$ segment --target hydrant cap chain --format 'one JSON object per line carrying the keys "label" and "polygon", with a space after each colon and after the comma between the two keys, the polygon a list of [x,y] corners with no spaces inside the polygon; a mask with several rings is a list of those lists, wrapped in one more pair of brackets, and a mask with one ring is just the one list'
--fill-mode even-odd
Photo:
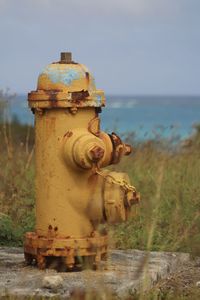
{"label": "hydrant cap chain", "polygon": [[32,108],[43,108],[66,107],[98,107],[105,106],[105,98],[103,90],[97,90],[95,84],[94,77],[85,65],[73,62],[72,59],[72,54],[69,52],[62,52],[60,61],[47,65],[40,74],[38,78],[37,89],[36,91],[33,91],[28,95],[29,105]]}

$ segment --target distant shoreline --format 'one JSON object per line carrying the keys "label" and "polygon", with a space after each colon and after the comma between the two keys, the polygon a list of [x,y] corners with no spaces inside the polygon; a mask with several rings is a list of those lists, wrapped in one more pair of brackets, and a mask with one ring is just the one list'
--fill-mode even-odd
{"label": "distant shoreline", "polygon": [[[179,136],[181,139],[189,137],[193,131],[193,124],[200,124],[200,96],[140,96],[107,96],[106,107],[102,108],[101,121],[101,126],[103,130],[110,131],[115,131],[119,133],[134,132],[139,139],[147,139],[158,134],[164,137]],[[11,103],[11,108],[10,110],[11,116],[15,116],[22,124],[34,124],[34,119],[33,115],[28,107],[27,99],[27,95],[23,94],[24,95],[18,95]]]}
{"label": "distant shoreline", "polygon": [[[133,101],[137,104],[138,103],[144,105],[148,104],[155,105],[167,105],[182,104],[186,105],[190,104],[195,105],[200,105],[200,95],[127,95],[129,96],[123,95],[113,95],[110,94],[106,95],[107,104],[120,101],[123,102]],[[16,95],[15,99],[18,100],[23,100],[23,101],[27,99],[27,94],[23,93],[25,94],[20,94]]]}

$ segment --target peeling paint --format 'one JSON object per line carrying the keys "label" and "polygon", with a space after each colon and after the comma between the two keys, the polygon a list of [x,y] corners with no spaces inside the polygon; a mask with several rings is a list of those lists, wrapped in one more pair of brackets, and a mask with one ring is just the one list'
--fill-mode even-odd
{"label": "peeling paint", "polygon": [[64,69],[62,68],[58,65],[49,65],[43,70],[42,74],[46,74],[48,76],[52,83],[62,83],[69,86],[70,85],[71,85],[74,80],[77,80],[83,77],[85,77],[85,72],[84,72],[81,70],[77,70],[70,68],[70,69],[68,68]]}

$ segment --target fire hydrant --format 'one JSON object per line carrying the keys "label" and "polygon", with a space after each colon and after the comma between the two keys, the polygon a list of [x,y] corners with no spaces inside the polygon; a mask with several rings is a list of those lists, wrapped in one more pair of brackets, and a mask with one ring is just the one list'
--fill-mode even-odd
{"label": "fire hydrant", "polygon": [[43,269],[47,267],[49,259],[60,259],[68,269],[72,269],[83,262],[86,257],[91,259],[95,268],[101,260],[106,258],[108,247],[108,237],[105,230],[99,230],[99,225],[106,222],[111,224],[127,220],[132,204],[139,202],[139,196],[134,187],[130,185],[128,175],[124,173],[119,173],[108,170],[102,170],[103,167],[113,164],[117,164],[123,156],[131,153],[131,146],[124,143],[115,133],[109,134],[101,131],[99,114],[105,105],[104,91],[96,89],[93,77],[85,65],[72,61],[71,53],[63,52],[59,62],[48,65],[39,76],[37,90],[28,93],[28,104],[35,116],[35,153],[36,175],[36,225],[35,232],[29,232],[25,234],[24,249],[25,259],[28,264],[32,264],[33,260],[37,262],[38,268]]}

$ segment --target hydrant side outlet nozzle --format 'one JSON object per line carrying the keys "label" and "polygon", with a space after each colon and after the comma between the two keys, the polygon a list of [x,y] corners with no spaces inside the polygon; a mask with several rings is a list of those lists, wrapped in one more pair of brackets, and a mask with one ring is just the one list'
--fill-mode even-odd
{"label": "hydrant side outlet nozzle", "polygon": [[35,231],[26,233],[24,243],[25,260],[29,265],[35,259],[39,268],[44,269],[52,259],[56,260],[60,258],[67,269],[72,270],[76,265],[80,265],[80,256],[83,263],[88,257],[95,268],[102,259],[106,257],[108,249],[108,237],[105,231],[99,230],[99,225],[106,222],[111,224],[127,220],[131,210],[132,205],[139,202],[139,196],[134,187],[130,185],[128,174],[109,171],[103,168],[112,164],[117,164],[123,156],[131,153],[131,146],[126,144],[114,133],[108,134],[100,129],[99,110],[105,106],[105,100],[104,91],[96,89],[93,76],[85,65],[72,62],[72,56],[70,52],[62,52],[60,62],[50,64],[39,74],[37,89],[28,93],[28,103],[35,116],[35,154],[36,176],[35,184],[36,222]]}

